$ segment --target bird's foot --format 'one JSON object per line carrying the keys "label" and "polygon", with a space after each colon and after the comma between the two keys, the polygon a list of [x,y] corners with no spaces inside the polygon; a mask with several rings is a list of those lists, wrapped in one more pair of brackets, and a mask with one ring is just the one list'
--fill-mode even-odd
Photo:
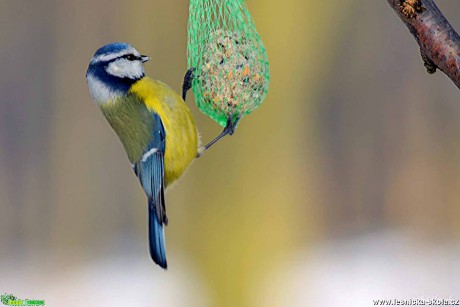
{"label": "bird's foot", "polygon": [[206,145],[199,149],[198,153],[197,154],[197,158],[201,157],[202,154],[213,145],[222,138],[227,135],[233,135],[235,131],[237,125],[242,115],[238,114],[235,119],[232,112],[228,117],[226,125],[222,132],[214,139]]}
{"label": "bird's foot", "polygon": [[186,95],[188,90],[191,88],[193,79],[194,79],[194,71],[197,70],[193,67],[188,69],[184,77],[182,88],[182,98],[185,102],[186,98]]}
{"label": "bird's foot", "polygon": [[226,131],[228,135],[233,135],[235,131],[237,125],[242,116],[241,113],[237,115],[235,119],[234,120],[233,113],[231,113],[228,118],[227,121],[225,129],[224,127],[224,132]]}

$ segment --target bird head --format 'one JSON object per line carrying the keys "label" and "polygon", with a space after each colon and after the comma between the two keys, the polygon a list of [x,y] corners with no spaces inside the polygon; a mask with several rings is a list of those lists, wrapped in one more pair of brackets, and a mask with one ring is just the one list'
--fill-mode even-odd
{"label": "bird head", "polygon": [[90,61],[86,76],[89,88],[94,100],[99,104],[104,104],[114,100],[118,97],[126,94],[134,83],[144,77],[144,72],[143,63],[151,58],[140,54],[135,48],[128,44],[124,43],[111,43],[98,49]]}

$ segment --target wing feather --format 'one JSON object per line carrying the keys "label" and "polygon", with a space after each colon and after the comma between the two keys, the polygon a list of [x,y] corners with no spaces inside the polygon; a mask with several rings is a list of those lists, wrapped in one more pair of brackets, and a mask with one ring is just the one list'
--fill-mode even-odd
{"label": "wing feather", "polygon": [[153,122],[152,133],[152,137],[140,160],[135,163],[133,167],[134,171],[138,178],[148,198],[149,230],[149,244],[151,257],[155,262],[166,269],[166,257],[164,239],[163,225],[167,225],[168,221],[166,214],[165,200],[164,195],[164,178],[165,174],[164,167],[164,157],[166,145],[166,134],[161,119],[156,113],[152,113]]}

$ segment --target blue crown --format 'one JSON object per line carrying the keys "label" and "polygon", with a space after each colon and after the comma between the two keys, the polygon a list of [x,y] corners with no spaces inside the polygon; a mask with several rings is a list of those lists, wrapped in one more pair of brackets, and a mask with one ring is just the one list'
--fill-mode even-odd
{"label": "blue crown", "polygon": [[126,43],[119,42],[115,42],[115,43],[108,44],[98,49],[94,55],[95,56],[97,56],[107,54],[120,52],[127,49],[132,48],[132,46]]}

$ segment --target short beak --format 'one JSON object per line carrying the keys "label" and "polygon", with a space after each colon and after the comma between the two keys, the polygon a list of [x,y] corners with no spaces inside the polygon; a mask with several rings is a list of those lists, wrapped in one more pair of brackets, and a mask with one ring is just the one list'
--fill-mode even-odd
{"label": "short beak", "polygon": [[150,57],[145,55],[141,55],[141,59],[142,63],[144,63],[151,59]]}

